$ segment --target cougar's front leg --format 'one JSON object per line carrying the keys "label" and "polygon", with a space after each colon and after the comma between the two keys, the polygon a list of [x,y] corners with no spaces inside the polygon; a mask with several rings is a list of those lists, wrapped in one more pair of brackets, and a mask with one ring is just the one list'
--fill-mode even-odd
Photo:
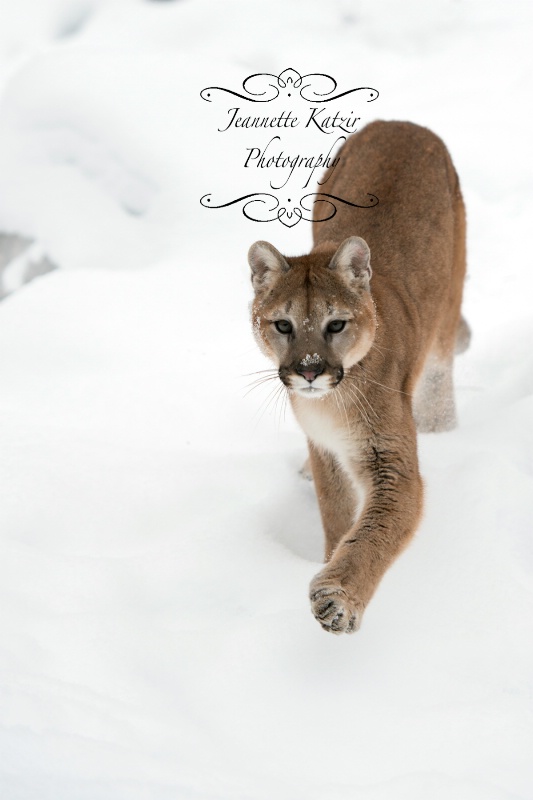
{"label": "cougar's front leg", "polygon": [[366,446],[361,458],[352,467],[367,486],[364,509],[358,520],[339,541],[327,565],[311,582],[310,595],[313,613],[324,629],[334,633],[353,632],[359,628],[364,610],[384,573],[412,536],[418,523],[422,507],[422,484],[418,469],[415,432],[410,437],[382,436]]}
{"label": "cougar's front leg", "polygon": [[352,528],[355,519],[357,499],[352,482],[347,474],[338,463],[332,454],[319,449],[309,440],[310,462],[322,519],[325,536],[325,561],[330,558],[342,537]]}

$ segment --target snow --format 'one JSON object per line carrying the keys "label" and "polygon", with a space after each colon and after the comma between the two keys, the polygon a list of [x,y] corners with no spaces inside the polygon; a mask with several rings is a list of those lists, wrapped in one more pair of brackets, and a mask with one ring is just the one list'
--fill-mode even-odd
{"label": "snow", "polygon": [[307,353],[304,358],[300,361],[301,366],[307,366],[313,364],[320,363],[320,356],[317,352],[312,355]]}
{"label": "snow", "polygon": [[[526,3],[393,0],[271,1],[19,0],[0,11],[0,229],[35,241],[34,251],[60,267],[18,289],[22,267],[11,265],[10,295],[0,303],[0,447],[0,796],[6,800],[526,800],[533,796],[532,758],[533,386],[530,227],[533,210],[531,143],[532,8]],[[270,367],[253,341],[248,309],[251,293],[246,254],[251,242],[266,238],[287,255],[303,253],[311,242],[310,224],[253,223],[236,208],[205,210],[198,199],[209,191],[224,203],[252,180],[242,168],[246,131],[216,132],[217,114],[198,95],[205,86],[239,87],[251,73],[288,68],[333,74],[344,87],[375,86],[381,94],[363,118],[411,119],[436,131],[447,143],[461,178],[469,219],[469,276],[463,309],[474,333],[470,349],[455,362],[460,427],[447,434],[419,436],[419,452],[426,490],[426,512],[414,541],[385,577],[355,636],[327,636],[310,614],[306,590],[322,559],[322,531],[313,486],[297,474],[306,456],[303,436],[270,378],[245,396],[248,384]],[[287,139],[286,152],[296,152],[296,139]]]}

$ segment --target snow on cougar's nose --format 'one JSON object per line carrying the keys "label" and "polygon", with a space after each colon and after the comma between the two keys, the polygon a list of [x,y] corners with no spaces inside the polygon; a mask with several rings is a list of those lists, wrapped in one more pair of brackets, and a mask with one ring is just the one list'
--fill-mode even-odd
{"label": "snow on cougar's nose", "polygon": [[322,360],[319,355],[316,353],[312,355],[308,354],[301,360],[296,369],[296,372],[304,377],[307,381],[311,382],[324,371],[324,366]]}

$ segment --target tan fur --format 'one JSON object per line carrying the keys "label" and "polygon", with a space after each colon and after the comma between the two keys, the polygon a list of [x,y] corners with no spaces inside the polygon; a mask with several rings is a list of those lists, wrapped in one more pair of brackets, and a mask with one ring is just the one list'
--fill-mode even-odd
{"label": "tan fur", "polygon": [[[340,153],[341,162],[322,188],[330,194],[360,204],[366,191],[376,194],[380,205],[363,210],[337,203],[338,212],[330,221],[313,223],[314,246],[309,256],[285,257],[267,242],[253,244],[249,256],[255,293],[252,314],[255,334],[261,349],[274,361],[289,392],[293,410],[308,439],[310,462],[325,532],[327,564],[312,582],[310,592],[313,613],[325,630],[337,633],[357,630],[363,613],[382,576],[413,535],[422,513],[422,483],[418,468],[416,430],[437,431],[455,426],[452,370],[454,351],[466,348],[470,333],[460,313],[465,267],[465,214],[459,183],[449,155],[442,141],[427,129],[406,122],[375,122],[347,140]],[[327,325],[343,324],[344,330],[328,332]],[[291,333],[276,330],[280,320]]]}

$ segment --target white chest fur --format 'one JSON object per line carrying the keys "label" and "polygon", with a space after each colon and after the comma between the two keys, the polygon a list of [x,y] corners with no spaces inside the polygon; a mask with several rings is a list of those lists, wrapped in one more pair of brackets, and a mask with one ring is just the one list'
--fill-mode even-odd
{"label": "white chest fur", "polygon": [[355,492],[356,503],[353,520],[355,524],[365,505],[366,490],[358,466],[360,448],[357,428],[348,425],[347,419],[340,419],[340,415],[331,406],[328,398],[314,400],[296,397],[292,403],[295,414],[306,435],[317,448],[331,453],[349,478]]}
{"label": "white chest fur", "polygon": [[339,421],[339,416],[331,407],[327,399],[315,399],[295,398],[293,406],[297,419],[307,436],[315,446],[334,455],[339,463],[354,480],[355,466],[359,450],[356,430],[351,429],[346,421]]}

